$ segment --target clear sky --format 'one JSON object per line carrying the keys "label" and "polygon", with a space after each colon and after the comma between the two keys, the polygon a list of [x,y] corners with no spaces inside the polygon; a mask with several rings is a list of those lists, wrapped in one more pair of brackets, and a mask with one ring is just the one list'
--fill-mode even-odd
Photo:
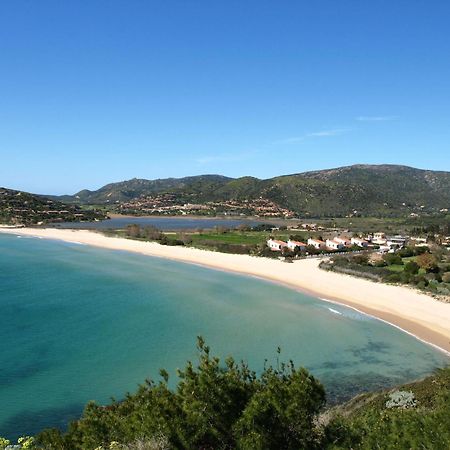
{"label": "clear sky", "polygon": [[136,177],[145,178],[176,177],[206,173],[218,173],[230,176],[252,175],[265,178],[277,175],[359,163],[393,163],[433,169],[450,170],[450,2],[446,0],[316,0],[271,1],[261,0],[120,0],[40,1],[4,0],[0,4],[0,185],[40,193],[73,193],[83,188],[95,189],[107,183]]}

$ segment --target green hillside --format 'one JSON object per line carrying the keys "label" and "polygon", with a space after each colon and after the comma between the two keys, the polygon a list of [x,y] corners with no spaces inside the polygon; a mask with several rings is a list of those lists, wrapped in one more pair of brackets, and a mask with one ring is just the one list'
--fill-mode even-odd
{"label": "green hillside", "polygon": [[105,218],[103,213],[93,210],[84,210],[76,205],[68,205],[52,199],[20,191],[12,190],[4,188],[0,188],[0,223],[7,224],[21,224],[28,225],[59,221],[75,221],[92,220]]}
{"label": "green hillside", "polygon": [[63,196],[61,200],[83,204],[117,204],[146,196],[164,193],[176,194],[180,202],[198,202],[238,200],[240,201],[264,198],[274,202],[281,207],[290,209],[300,216],[323,217],[335,217],[353,215],[384,217],[433,212],[450,208],[450,173],[417,169],[405,166],[389,165],[356,165],[339,168],[281,176],[265,180],[249,177],[233,179],[217,175],[206,175],[175,179],[148,180],[138,179],[109,184],[96,191],[84,190],[72,196]]}

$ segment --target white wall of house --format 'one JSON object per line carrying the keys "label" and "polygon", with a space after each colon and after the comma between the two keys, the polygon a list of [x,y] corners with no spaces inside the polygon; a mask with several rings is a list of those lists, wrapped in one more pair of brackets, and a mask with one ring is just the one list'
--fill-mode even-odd
{"label": "white wall of house", "polygon": [[334,250],[338,250],[343,248],[344,246],[345,245],[341,242],[336,241],[338,240],[331,240],[327,239],[326,242],[326,247]]}
{"label": "white wall of house", "polygon": [[324,247],[325,245],[325,243],[321,241],[309,238],[307,242],[308,245],[311,245],[315,247],[316,249],[320,249]]}
{"label": "white wall of house", "polygon": [[287,245],[289,249],[293,251],[297,248],[298,248],[301,250],[305,250],[306,246],[301,243],[297,241],[288,240]]}
{"label": "white wall of house", "polygon": [[271,239],[269,239],[268,241],[267,239],[267,244],[270,249],[276,251],[281,251],[283,247],[286,247],[287,245],[285,242]]}
{"label": "white wall of house", "polygon": [[356,238],[351,238],[351,243],[360,247],[366,247],[368,246],[368,242],[362,239]]}

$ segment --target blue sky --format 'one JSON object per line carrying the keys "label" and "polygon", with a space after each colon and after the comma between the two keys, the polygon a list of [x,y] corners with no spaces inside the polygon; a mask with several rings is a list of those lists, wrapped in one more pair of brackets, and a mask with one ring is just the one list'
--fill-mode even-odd
{"label": "blue sky", "polygon": [[448,23],[450,4],[447,0],[302,1],[204,0],[125,1],[101,0],[75,2],[3,0],[0,5],[0,185],[41,193],[72,193],[84,188],[95,189],[109,182],[132,178],[165,178],[215,172],[234,177],[249,175],[265,178],[283,174],[360,163],[390,163],[450,171],[450,34]]}

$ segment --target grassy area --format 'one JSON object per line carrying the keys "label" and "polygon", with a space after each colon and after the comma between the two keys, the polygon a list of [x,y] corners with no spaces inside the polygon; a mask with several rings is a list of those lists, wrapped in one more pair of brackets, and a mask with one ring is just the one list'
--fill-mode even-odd
{"label": "grassy area", "polygon": [[207,233],[191,233],[187,235],[191,238],[193,244],[197,243],[200,241],[211,241],[227,243],[238,244],[259,244],[263,243],[267,239],[268,233],[260,232],[234,232],[220,233],[215,232]]}
{"label": "grassy area", "polygon": [[403,272],[404,270],[404,265],[400,265],[395,264],[388,266],[387,265],[387,269],[393,272]]}
{"label": "grassy area", "polygon": [[246,232],[234,230],[231,230],[223,233],[212,231],[206,231],[199,233],[194,232],[190,233],[178,233],[178,237],[187,236],[192,239],[192,243],[195,244],[203,241],[219,242],[223,243],[249,245],[257,245],[264,244],[270,236],[285,241],[294,233],[286,231],[265,232],[259,231],[246,231]]}
{"label": "grassy area", "polygon": [[413,229],[435,227],[448,227],[450,220],[449,215],[442,215],[438,216],[411,217],[395,218],[358,217],[338,218],[326,220],[318,220],[317,223],[328,228],[339,228],[347,229],[351,232],[358,232],[369,233],[381,231],[391,234],[397,234],[410,233]]}

